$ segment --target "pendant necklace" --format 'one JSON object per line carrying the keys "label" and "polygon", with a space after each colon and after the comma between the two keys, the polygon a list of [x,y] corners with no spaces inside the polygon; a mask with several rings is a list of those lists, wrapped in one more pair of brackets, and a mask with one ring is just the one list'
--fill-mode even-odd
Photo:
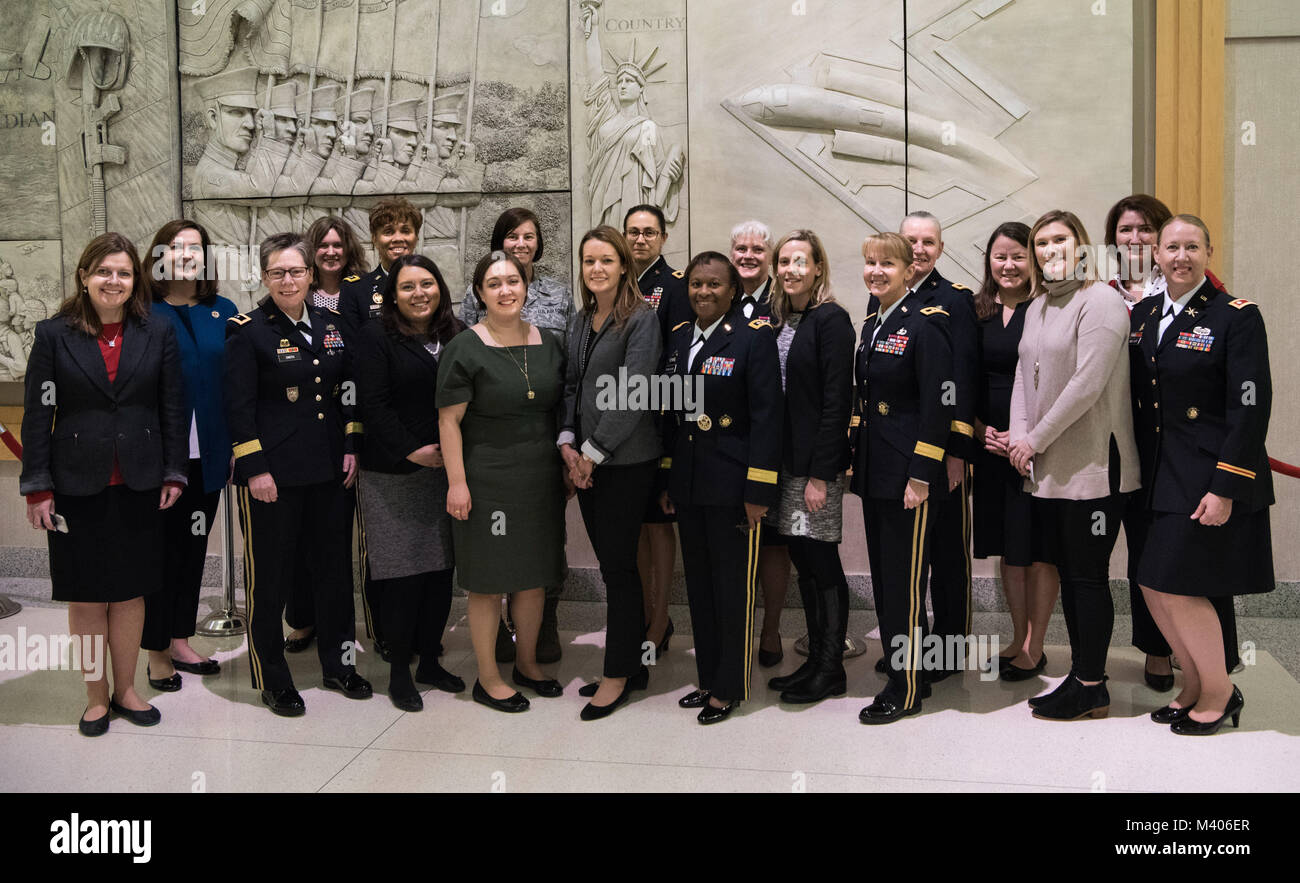
{"label": "pendant necklace", "polygon": [[535,392],[531,387],[531,383],[528,372],[527,335],[525,337],[523,360],[522,368],[510,348],[502,344],[490,327],[485,322],[484,324],[493,340],[505,351],[520,372],[524,376],[527,387],[527,398],[531,400],[535,399]]}

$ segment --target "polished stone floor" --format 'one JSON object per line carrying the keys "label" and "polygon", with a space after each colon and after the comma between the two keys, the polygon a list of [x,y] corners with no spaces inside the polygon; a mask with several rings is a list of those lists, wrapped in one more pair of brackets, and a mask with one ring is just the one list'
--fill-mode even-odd
{"label": "polished stone floor", "polygon": [[[388,667],[372,654],[362,654],[359,670],[374,682],[377,694],[359,702],[321,689],[314,651],[289,658],[308,710],[304,718],[280,719],[264,708],[250,687],[243,641],[195,638],[195,646],[222,661],[222,674],[207,678],[185,675],[182,691],[162,695],[148,688],[141,653],[137,684],[163,714],[162,724],[146,729],[115,719],[107,736],[91,740],[78,735],[75,724],[85,700],[77,675],[66,671],[0,671],[0,791],[267,791],[665,792],[1014,791],[1300,791],[1300,685],[1271,649],[1298,646],[1300,622],[1242,619],[1241,637],[1256,644],[1254,662],[1233,678],[1247,698],[1240,729],[1201,739],[1177,737],[1145,716],[1168,698],[1141,683],[1142,657],[1127,644],[1128,617],[1117,617],[1115,646],[1109,663],[1111,714],[1106,720],[1062,724],[1032,719],[1023,700],[1052,686],[1069,668],[1062,623],[1054,618],[1046,677],[1019,684],[982,681],[976,670],[938,685],[922,714],[885,727],[863,727],[856,713],[884,683],[871,669],[878,645],[848,663],[849,695],[810,707],[783,706],[766,686],[766,677],[791,670],[801,661],[790,649],[803,619],[797,611],[786,612],[786,660],[773,670],[755,668],[751,699],[719,726],[702,727],[675,700],[693,687],[694,671],[687,611],[673,607],[678,634],[651,677],[650,689],[606,720],[581,723],[576,689],[600,670],[604,606],[587,601],[561,604],[565,658],[551,669],[566,687],[562,699],[531,698],[532,710],[519,716],[497,713],[460,696],[427,691],[423,713],[400,713],[384,694]],[[66,612],[47,601],[0,621],[0,636],[65,632]],[[461,597],[454,604],[443,663],[472,685],[475,676]],[[860,642],[875,623],[871,612],[854,612],[850,629]],[[1007,626],[1003,614],[977,614],[976,629],[989,634]]]}

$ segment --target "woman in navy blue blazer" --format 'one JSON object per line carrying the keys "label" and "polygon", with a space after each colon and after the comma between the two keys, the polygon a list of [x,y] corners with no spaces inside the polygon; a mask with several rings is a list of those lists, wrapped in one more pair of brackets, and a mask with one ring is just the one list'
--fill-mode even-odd
{"label": "woman in navy blue blazer", "polygon": [[216,268],[206,262],[211,253],[207,230],[193,221],[178,218],[159,228],[144,258],[147,285],[156,315],[173,326],[180,356],[188,434],[188,483],[181,497],[165,516],[165,564],[162,590],[147,596],[141,647],[149,652],[148,679],[151,687],[168,692],[181,689],[180,671],[206,676],[220,673],[217,661],[199,655],[187,642],[195,633],[199,593],[210,533],[222,489],[231,475],[231,443],[222,404],[225,322],[239,311],[233,302],[219,295]]}
{"label": "woman in navy blue blazer", "polygon": [[[138,695],[134,682],[145,612],[143,597],[161,589],[163,580],[163,512],[174,505],[187,481],[185,469],[186,420],[176,336],[170,324],[152,315],[135,245],[118,233],[107,233],[90,241],[77,263],[76,293],[65,301],[53,318],[38,323],[26,373],[23,426],[24,457],[19,489],[27,498],[27,517],[33,528],[47,530],[53,600],[69,602],[69,632],[75,636],[89,700],[78,727],[85,736],[97,736],[107,731],[110,711],[144,727],[159,723],[161,714]],[[105,659],[111,659],[114,686],[110,695]]]}

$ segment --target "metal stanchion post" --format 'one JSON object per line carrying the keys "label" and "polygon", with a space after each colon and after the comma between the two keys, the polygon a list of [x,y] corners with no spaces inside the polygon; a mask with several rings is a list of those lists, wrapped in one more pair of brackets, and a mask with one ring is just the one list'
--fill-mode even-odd
{"label": "metal stanchion post", "polygon": [[233,496],[229,483],[222,492],[222,508],[224,512],[223,532],[224,536],[223,549],[223,589],[224,609],[212,613],[197,626],[197,634],[213,637],[238,636],[245,634],[247,617],[245,612],[237,608],[235,597],[233,530],[234,519],[233,512]]}

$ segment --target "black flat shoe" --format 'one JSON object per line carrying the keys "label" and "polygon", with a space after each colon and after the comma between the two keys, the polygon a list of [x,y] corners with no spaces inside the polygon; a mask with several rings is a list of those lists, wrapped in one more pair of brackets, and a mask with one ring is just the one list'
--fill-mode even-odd
{"label": "black flat shoe", "polygon": [[216,675],[220,673],[220,665],[216,660],[210,659],[206,659],[196,663],[192,663],[186,662],[172,658],[172,662],[174,669],[196,675],[203,676]]}
{"label": "black flat shoe", "polygon": [[372,684],[355,672],[350,672],[342,678],[323,677],[322,684],[325,688],[341,692],[350,699],[369,699],[373,694]]}
{"label": "black flat shoe", "polygon": [[78,726],[80,732],[83,736],[94,737],[105,734],[109,728],[109,724],[110,712],[106,712],[103,716],[92,721],[85,720],[84,713],[79,721]]}
{"label": "black flat shoe", "polygon": [[[630,696],[633,691],[646,689],[648,685],[648,668],[643,665],[638,674],[627,679],[624,687],[619,696],[611,704],[604,706],[598,706],[593,703],[587,703],[580,713],[581,720],[586,721],[598,720],[609,715],[619,707],[629,701]],[[594,689],[592,693],[586,695],[595,695]]]}
{"label": "black flat shoe", "polygon": [[[629,677],[625,685],[625,689],[638,690],[643,690],[647,688],[649,671],[648,667],[643,665],[636,675]],[[593,697],[598,692],[600,681],[581,686],[577,692],[582,697]]]}
{"label": "black flat shoe", "polygon": [[390,699],[395,707],[406,712],[419,712],[423,710],[423,701],[418,691],[395,690],[390,686],[388,693]]}
{"label": "black flat shoe", "polygon": [[506,699],[497,699],[491,696],[482,686],[480,682],[476,680],[472,692],[472,697],[474,701],[499,711],[511,713],[523,712],[529,710],[529,700],[518,691]]}
{"label": "black flat shoe", "polygon": [[1045,669],[1047,662],[1044,652],[1035,666],[1030,669],[1024,669],[1008,662],[1002,670],[999,675],[1002,680],[1009,682],[1020,682],[1035,677]]}
{"label": "black flat shoe", "polygon": [[696,690],[678,699],[678,705],[683,708],[690,709],[699,708],[706,704],[710,696],[710,692],[705,690]]}
{"label": "black flat shoe", "polygon": [[179,691],[182,687],[182,680],[179,674],[175,673],[167,678],[157,679],[152,678],[149,666],[147,666],[146,670],[148,682],[151,688],[164,692],[174,692]]}
{"label": "black flat shoe", "polygon": [[555,698],[561,696],[563,692],[562,685],[555,679],[534,680],[523,675],[515,666],[512,671],[512,681],[518,686],[526,687],[534,691],[540,696],[546,698]]}
{"label": "black flat shoe", "polygon": [[314,629],[310,634],[305,637],[299,638],[287,638],[284,643],[284,651],[287,653],[301,653],[307,649],[316,638]]}
{"label": "black flat shoe", "polygon": [[860,711],[859,718],[861,723],[871,725],[888,724],[907,716],[919,714],[921,710],[921,705],[919,701],[909,708],[903,706],[893,694],[883,693],[874,699],[872,703]]}
{"label": "black flat shoe", "polygon": [[161,712],[152,706],[145,710],[140,711],[128,709],[121,705],[114,699],[110,699],[109,707],[111,712],[125,718],[135,725],[145,727],[153,726],[159,723],[161,719]]}
{"label": "black flat shoe", "polygon": [[1057,691],[1049,701],[1041,703],[1033,709],[1032,716],[1039,719],[1061,721],[1077,721],[1087,719],[1105,719],[1108,715],[1110,700],[1104,677],[1101,682],[1091,685],[1084,685],[1072,674],[1066,681],[1067,686],[1065,690]]}
{"label": "black flat shoe", "polygon": [[703,707],[697,716],[698,722],[703,725],[713,724],[726,719],[739,704],[739,700],[732,700],[726,705],[721,707],[717,707],[706,701]]}
{"label": "black flat shoe", "polygon": [[295,717],[305,714],[305,705],[299,693],[293,687],[280,690],[261,690],[261,701],[275,714],[287,717]]}
{"label": "black flat shoe", "polygon": [[1145,681],[1149,687],[1158,692],[1166,692],[1172,689],[1175,683],[1175,677],[1172,672],[1167,675],[1155,674],[1146,669],[1144,662],[1144,677]]}
{"label": "black flat shoe", "polygon": [[1167,705],[1150,713],[1151,720],[1159,724],[1168,725],[1172,724],[1186,717],[1191,707],[1185,707],[1175,708],[1170,705]]}
{"label": "black flat shoe", "polygon": [[432,686],[441,691],[454,694],[464,692],[466,686],[463,680],[457,676],[444,669],[435,661],[422,661],[415,673],[414,680],[418,683]]}
{"label": "black flat shoe", "polygon": [[1172,723],[1170,728],[1173,733],[1180,735],[1206,736],[1215,734],[1222,726],[1227,719],[1231,718],[1234,729],[1239,727],[1239,721],[1241,712],[1244,707],[1244,698],[1239,689],[1234,685],[1232,694],[1223,714],[1214,721],[1208,722],[1197,721],[1188,715]]}

